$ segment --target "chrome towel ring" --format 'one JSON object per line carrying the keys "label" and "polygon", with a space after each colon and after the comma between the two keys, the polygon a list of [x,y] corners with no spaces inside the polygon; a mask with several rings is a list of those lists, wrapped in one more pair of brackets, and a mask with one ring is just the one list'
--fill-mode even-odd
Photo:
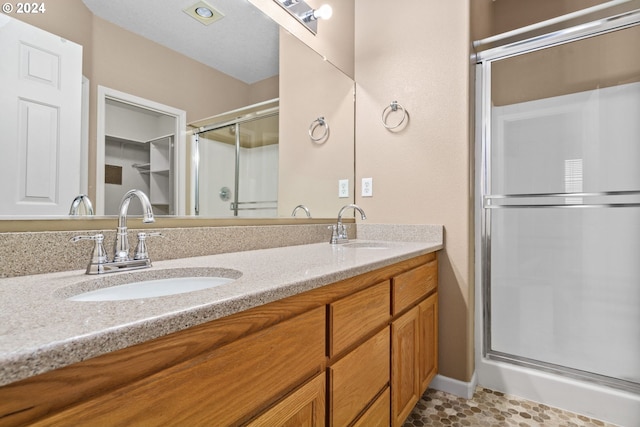
{"label": "chrome towel ring", "polygon": [[[308,131],[310,139],[314,142],[319,142],[327,139],[330,131],[328,123],[325,121],[324,117],[319,117],[310,124],[309,131]],[[314,133],[317,127],[324,127],[324,132],[320,135],[318,137],[314,137]]]}
{"label": "chrome towel ring", "polygon": [[[384,108],[381,118],[383,126],[387,129],[392,130],[397,128],[401,126],[405,121],[408,115],[406,109],[400,104],[396,101],[392,101],[391,104]],[[393,125],[389,125],[387,122],[388,115],[392,112],[398,111],[400,109],[402,112],[402,117],[398,124]]]}

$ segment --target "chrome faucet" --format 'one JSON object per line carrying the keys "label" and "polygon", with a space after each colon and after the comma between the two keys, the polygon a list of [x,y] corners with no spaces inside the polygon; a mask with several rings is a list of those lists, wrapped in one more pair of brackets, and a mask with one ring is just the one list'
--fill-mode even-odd
{"label": "chrome faucet", "polygon": [[85,274],[98,274],[152,267],[148,255],[146,244],[146,238],[154,236],[162,237],[162,234],[155,232],[151,233],[145,232],[138,233],[138,244],[133,257],[130,256],[130,247],[127,235],[127,215],[129,204],[132,198],[136,197],[140,200],[143,210],[143,223],[151,223],[155,222],[151,204],[145,193],[139,190],[132,189],[123,196],[120,206],[120,211],[116,236],[114,247],[114,256],[112,261],[109,261],[103,245],[104,235],[101,233],[91,236],[76,236],[70,239],[74,242],[82,240],[91,240],[95,242],[92,256]]}
{"label": "chrome faucet", "polygon": [[337,224],[329,227],[332,229],[332,235],[330,240],[330,244],[339,244],[348,242],[347,230],[345,225],[342,222],[342,216],[345,210],[351,208],[360,212],[362,220],[366,220],[366,214],[360,207],[355,204],[349,204],[342,207],[338,213]]}
{"label": "chrome faucet", "polygon": [[304,205],[303,206],[302,204],[295,207],[291,215],[293,217],[295,217],[298,210],[299,209],[303,209],[306,214],[307,218],[311,218],[310,210]]}
{"label": "chrome faucet", "polygon": [[130,247],[127,235],[127,214],[130,201],[134,196],[138,198],[142,204],[143,214],[143,223],[151,223],[155,222],[151,204],[145,193],[140,190],[132,189],[127,192],[123,197],[120,205],[117,231],[114,249],[114,262],[127,261],[131,260],[129,253]]}
{"label": "chrome faucet", "polygon": [[90,198],[85,194],[80,194],[74,198],[70,207],[69,214],[71,216],[80,216],[80,206],[84,206],[84,215],[94,215],[94,211]]}

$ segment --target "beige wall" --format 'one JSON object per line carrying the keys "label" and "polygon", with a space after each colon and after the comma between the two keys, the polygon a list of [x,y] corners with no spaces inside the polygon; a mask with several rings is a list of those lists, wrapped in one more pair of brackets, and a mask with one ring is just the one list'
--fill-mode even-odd
{"label": "beige wall", "polygon": [[[306,204],[314,218],[336,217],[341,207],[353,201],[354,143],[354,82],[292,35],[281,29],[280,42],[280,122],[278,200],[278,216],[289,216],[297,204]],[[319,117],[324,117],[330,129],[328,138],[314,143],[308,134],[311,123]],[[349,198],[338,198],[338,180],[347,178],[351,185]],[[313,132],[316,138],[322,137],[324,130],[324,126]]]}
{"label": "beige wall", "polygon": [[[410,0],[403,2],[402,7],[391,7],[387,0],[357,0],[355,12],[356,128],[356,201],[367,213],[367,222],[415,224],[426,223],[443,224],[445,228],[445,249],[439,258],[440,290],[440,374],[463,381],[469,381],[473,372],[473,256],[471,212],[472,208],[469,101],[469,0]],[[410,115],[408,125],[398,133],[385,130],[380,121],[382,110],[394,99],[403,105]],[[373,177],[373,198],[358,197],[362,177]]]}
{"label": "beige wall", "polygon": [[637,71],[640,67],[640,55],[629,55],[628,46],[640,43],[640,28],[638,26],[548,49],[542,50],[496,62],[492,66],[492,103],[497,106],[580,92],[640,81],[640,75]]}
{"label": "beige wall", "polygon": [[492,2],[492,12],[494,17],[491,30],[492,34],[498,34],[552,18],[603,3],[610,0],[496,0]]}
{"label": "beige wall", "polygon": [[333,15],[331,19],[318,22],[318,32],[315,36],[273,0],[248,0],[269,16],[282,27],[302,41],[328,60],[350,77],[354,77],[354,0],[306,0],[307,4],[314,9],[326,3],[333,8]]}

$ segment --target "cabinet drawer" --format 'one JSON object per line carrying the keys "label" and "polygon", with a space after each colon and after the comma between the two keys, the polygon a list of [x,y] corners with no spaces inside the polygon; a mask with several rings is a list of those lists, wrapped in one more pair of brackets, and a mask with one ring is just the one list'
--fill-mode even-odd
{"label": "cabinet drawer", "polygon": [[365,342],[329,368],[330,388],[330,425],[336,427],[349,425],[389,383],[390,337],[389,327],[387,327]]}
{"label": "cabinet drawer", "polygon": [[329,355],[332,357],[342,352],[373,331],[387,323],[390,318],[390,281],[385,281],[330,304],[329,309],[329,323],[330,327],[329,342]]}
{"label": "cabinet drawer", "polygon": [[356,422],[352,427],[389,427],[391,423],[390,420],[390,390],[388,386],[385,390],[367,410]]}
{"label": "cabinet drawer", "polygon": [[395,315],[419,300],[437,287],[437,259],[398,275],[392,279],[392,300],[393,314]]}
{"label": "cabinet drawer", "polygon": [[291,394],[272,408],[261,415],[248,424],[247,427],[297,427],[301,426],[308,427],[325,427],[325,373],[323,372]]}
{"label": "cabinet drawer", "polygon": [[325,363],[326,308],[321,307],[214,350],[210,354],[183,363],[74,407],[41,421],[38,425],[128,425],[163,426],[169,421],[175,425],[234,425],[244,422],[259,410],[264,408],[314,374],[322,371]]}

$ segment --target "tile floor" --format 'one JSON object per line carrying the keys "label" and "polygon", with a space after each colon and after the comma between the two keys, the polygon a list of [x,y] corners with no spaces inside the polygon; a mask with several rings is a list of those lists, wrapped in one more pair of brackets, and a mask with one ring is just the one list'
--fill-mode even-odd
{"label": "tile floor", "polygon": [[405,423],[403,427],[444,426],[509,426],[528,427],[540,426],[569,427],[580,427],[603,426],[610,427],[614,425],[573,413],[484,388],[478,387],[472,399],[469,400],[439,391],[428,389],[419,401]]}

